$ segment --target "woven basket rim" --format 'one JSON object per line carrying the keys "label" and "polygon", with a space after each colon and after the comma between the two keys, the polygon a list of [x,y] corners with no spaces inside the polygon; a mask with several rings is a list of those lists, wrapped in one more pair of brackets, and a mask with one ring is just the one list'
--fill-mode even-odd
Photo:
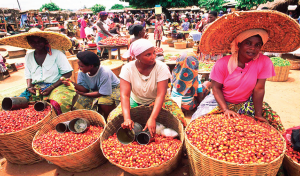
{"label": "woven basket rim", "polygon": [[23,132],[21,131],[26,130],[35,126],[36,125],[40,124],[41,123],[45,120],[46,116],[51,115],[52,108],[53,108],[51,104],[47,102],[47,106],[48,104],[51,108],[48,114],[41,120],[34,124],[19,131],[17,131],[9,133],[0,133],[1,136],[10,135],[20,132]]}
{"label": "woven basket rim", "polygon": [[[225,161],[216,159],[209,156],[201,152],[198,148],[193,145],[187,137],[186,130],[185,131],[185,142],[186,142],[195,150],[206,157],[215,161],[230,165],[239,166],[263,166],[272,164],[276,162],[285,155],[286,149],[286,142],[282,135],[276,130],[273,126],[269,125],[270,127],[275,129],[278,134],[279,134],[281,138],[283,143],[284,143],[284,148],[282,154],[281,154],[275,159],[269,163],[261,163],[245,164],[241,164],[230,162]],[[190,124],[195,120],[191,121],[190,122],[186,127],[185,129],[188,129],[190,125]],[[205,116],[204,114],[203,116],[199,116],[201,117]]]}
{"label": "woven basket rim", "polygon": [[[289,29],[294,29],[291,31],[296,32],[295,36],[300,35],[300,27],[294,19],[283,13],[273,10],[255,10],[251,11],[237,11],[223,16],[219,18],[209,25],[207,29],[204,31],[200,41],[200,51],[205,54],[227,53],[231,52],[230,47],[231,42],[235,39],[237,35],[244,31],[251,29],[262,29],[266,30],[269,34],[274,33],[275,29],[280,28],[278,31],[280,31],[283,33],[287,33],[287,29],[278,25],[279,26],[275,26],[271,20],[268,24],[268,29],[266,29],[266,25],[259,21],[270,18],[269,15],[276,15],[280,19],[284,18],[286,23],[288,23]],[[261,50],[264,51],[281,53],[290,52],[295,50],[299,48],[300,38],[294,37],[294,43],[293,48],[290,46],[283,46],[279,50],[275,45],[274,47],[270,41],[276,41],[278,42],[276,37],[280,37],[277,35],[273,36],[273,38],[269,38],[268,42],[263,46]],[[236,23],[240,20],[239,17],[244,16],[251,15],[256,13],[255,17],[256,21],[256,26],[252,26],[246,23],[237,29],[235,29]],[[223,33],[219,34],[223,31],[221,29],[224,25],[229,26],[226,28],[231,29],[228,33],[228,30],[224,31],[224,35],[230,33],[232,37],[228,38],[219,36],[223,36]],[[215,46],[211,43],[220,43],[224,44],[220,47]],[[213,35],[217,33],[219,35]]]}
{"label": "woven basket rim", "polygon": [[[42,126],[40,130],[36,133],[32,141],[32,148],[34,151],[36,153],[41,156],[45,156],[51,158],[57,158],[64,157],[76,154],[85,150],[89,148],[97,142],[102,142],[100,141],[99,141],[104,131],[105,126],[106,128],[106,124],[105,122],[104,127],[101,133],[97,139],[98,140],[96,140],[92,143],[86,147],[80,150],[73,153],[68,154],[64,155],[54,156],[46,155],[42,154],[35,150],[34,145],[33,147],[33,142],[35,141],[39,134],[42,128],[43,130],[44,126]],[[65,113],[68,113],[76,111],[83,111],[81,110],[76,110],[67,112]],[[53,119],[52,118],[51,122],[60,116],[61,115],[57,116]],[[84,110],[87,111],[95,112],[96,111],[88,110]],[[104,123],[105,121],[104,117],[100,114],[103,119],[104,119]],[[64,112],[63,114],[65,114]]]}
{"label": "woven basket rim", "polygon": [[[108,68],[112,70],[118,69],[124,65],[124,62],[122,60],[112,59],[107,59],[107,60],[100,62],[100,67],[101,66],[107,67]],[[110,68],[110,67],[106,65],[102,65],[101,63],[105,62],[106,61],[110,61],[114,62],[117,61],[115,62],[120,63],[120,65],[116,67],[112,68]],[[122,65],[121,63],[122,61]]]}
{"label": "woven basket rim", "polygon": [[299,167],[300,167],[300,163],[295,162],[290,156],[285,153],[283,154],[291,161],[293,161],[291,162],[295,164]]}
{"label": "woven basket rim", "polygon": [[[115,163],[110,161],[110,159],[107,159],[107,157],[104,151],[103,152],[102,141],[100,140],[100,147],[102,152],[104,156],[108,161],[114,165],[119,166],[117,167],[123,168],[134,169],[140,171],[152,168],[161,167],[163,165],[167,164],[173,159],[178,156],[180,152],[178,151],[182,150],[185,139],[185,134],[183,138],[184,139],[180,139],[181,143],[181,144],[178,150],[174,156],[167,161],[163,163],[160,165],[151,166],[146,168],[127,167],[119,165],[120,164]],[[176,119],[182,128],[184,133],[185,133],[185,130],[182,124],[182,122],[178,119],[174,117],[174,119]],[[143,107],[150,108],[150,107],[142,105],[134,108],[131,108],[131,110],[136,108]],[[108,125],[106,125],[102,133],[101,134],[100,138],[101,140],[102,138],[103,133],[105,130],[105,128],[108,128]],[[111,121],[109,122],[108,123],[108,124],[113,122]]]}

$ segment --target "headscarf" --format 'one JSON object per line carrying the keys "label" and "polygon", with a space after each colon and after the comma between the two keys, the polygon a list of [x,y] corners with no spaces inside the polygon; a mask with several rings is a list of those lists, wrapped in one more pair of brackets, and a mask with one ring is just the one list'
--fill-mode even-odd
{"label": "headscarf", "polygon": [[198,82],[198,71],[199,63],[197,59],[195,54],[191,52],[192,53],[183,53],[176,61],[176,65],[172,73],[172,84],[174,88],[175,88],[177,92],[185,96],[197,96]]}
{"label": "headscarf", "polygon": [[142,31],[144,27],[142,25],[137,24],[129,26],[128,30],[129,28],[129,34],[132,35],[134,35],[132,34],[136,35],[141,31]]}
{"label": "headscarf", "polygon": [[127,58],[131,56],[134,57],[138,56],[145,51],[152,47],[154,47],[154,46],[149,40],[145,39],[141,39],[137,40],[131,44],[129,50],[124,53],[122,57]]}
{"label": "headscarf", "polygon": [[[248,38],[256,35],[260,35],[262,39],[264,45],[268,40],[268,34],[265,30],[261,29],[251,29],[246,31],[245,31],[241,33],[235,38],[231,44],[231,52],[232,54],[229,60],[228,64],[228,68],[229,74],[233,73],[233,71],[237,68],[238,64],[238,53],[239,49],[238,44],[242,42],[243,41]],[[255,56],[253,60],[257,59],[259,57],[259,53],[257,56]]]}
{"label": "headscarf", "polygon": [[104,11],[102,11],[99,13],[100,17],[103,16],[108,16],[108,13]]}

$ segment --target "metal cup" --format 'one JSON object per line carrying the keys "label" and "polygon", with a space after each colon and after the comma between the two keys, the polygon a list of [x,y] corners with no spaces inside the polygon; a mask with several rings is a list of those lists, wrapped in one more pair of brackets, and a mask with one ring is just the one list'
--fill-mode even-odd
{"label": "metal cup", "polygon": [[132,130],[125,128],[127,129],[122,129],[124,128],[120,127],[117,132],[117,138],[121,143],[126,145],[132,143],[135,139],[138,134],[143,130],[143,127],[139,124],[140,123],[134,122],[134,128]]}
{"label": "metal cup", "polygon": [[20,109],[27,108],[28,106],[28,102],[26,98],[24,97],[5,97],[2,102],[2,109],[6,111]]}
{"label": "metal cup", "polygon": [[154,139],[153,136],[152,138],[150,133],[147,129],[147,131],[143,131],[138,134],[136,138],[137,142],[141,145],[146,145],[155,140]]}
{"label": "metal cup", "polygon": [[37,111],[43,111],[47,106],[47,102],[45,101],[38,101],[40,102],[36,102],[34,105],[34,109]]}
{"label": "metal cup", "polygon": [[72,120],[71,120],[68,127],[69,127],[69,130],[75,133],[82,133],[90,126],[90,122],[87,119],[83,118],[76,118]]}
{"label": "metal cup", "polygon": [[64,133],[68,131],[69,131],[69,125],[70,121],[65,121],[67,122],[62,122],[57,124],[55,127],[56,131],[59,133]]}

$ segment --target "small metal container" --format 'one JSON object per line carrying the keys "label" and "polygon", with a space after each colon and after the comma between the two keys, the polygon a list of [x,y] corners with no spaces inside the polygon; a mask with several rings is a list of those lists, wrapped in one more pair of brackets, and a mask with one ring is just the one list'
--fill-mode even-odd
{"label": "small metal container", "polygon": [[90,122],[87,119],[83,118],[76,118],[72,120],[71,120],[68,127],[69,127],[69,130],[75,133],[82,133],[90,126]]}
{"label": "small metal container", "polygon": [[134,128],[132,130],[125,128],[127,129],[122,129],[124,128],[120,127],[117,132],[117,138],[121,143],[126,145],[132,143],[135,139],[138,134],[143,130],[143,127],[139,124],[140,123],[134,122]]}
{"label": "small metal container", "polygon": [[155,140],[154,139],[153,136],[152,138],[150,133],[147,129],[147,131],[143,131],[138,134],[136,139],[139,144],[142,145],[146,145]]}
{"label": "small metal container", "polygon": [[45,101],[38,101],[40,102],[36,102],[34,105],[34,109],[37,111],[43,111],[47,106],[47,102]]}
{"label": "small metal container", "polygon": [[5,97],[2,102],[2,109],[6,111],[20,109],[27,108],[28,106],[28,102],[26,98],[24,97]]}
{"label": "small metal container", "polygon": [[56,131],[59,133],[64,133],[68,131],[69,131],[69,125],[70,121],[65,121],[67,122],[62,122],[57,124],[55,127]]}

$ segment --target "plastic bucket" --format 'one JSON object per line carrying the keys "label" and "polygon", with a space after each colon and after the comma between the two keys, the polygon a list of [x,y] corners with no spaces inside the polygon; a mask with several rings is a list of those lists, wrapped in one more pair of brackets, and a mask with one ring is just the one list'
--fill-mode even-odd
{"label": "plastic bucket", "polygon": [[5,97],[2,102],[2,109],[7,111],[10,110],[14,110],[18,109],[27,108],[28,106],[28,102],[26,98],[24,97]]}
{"label": "plastic bucket", "polygon": [[47,102],[45,101],[38,101],[40,102],[36,102],[34,105],[34,109],[37,111],[43,111],[47,106]]}
{"label": "plastic bucket", "polygon": [[57,124],[55,127],[56,131],[59,133],[64,133],[68,131],[69,131],[69,125],[70,121],[65,121],[67,122],[62,122]]}
{"label": "plastic bucket", "polygon": [[138,135],[143,129],[143,128],[139,123],[135,122],[134,123],[134,128],[132,130],[125,128],[127,129],[122,129],[124,128],[120,127],[117,132],[117,139],[123,144],[127,144],[125,145],[132,143],[135,139],[137,134]]}

